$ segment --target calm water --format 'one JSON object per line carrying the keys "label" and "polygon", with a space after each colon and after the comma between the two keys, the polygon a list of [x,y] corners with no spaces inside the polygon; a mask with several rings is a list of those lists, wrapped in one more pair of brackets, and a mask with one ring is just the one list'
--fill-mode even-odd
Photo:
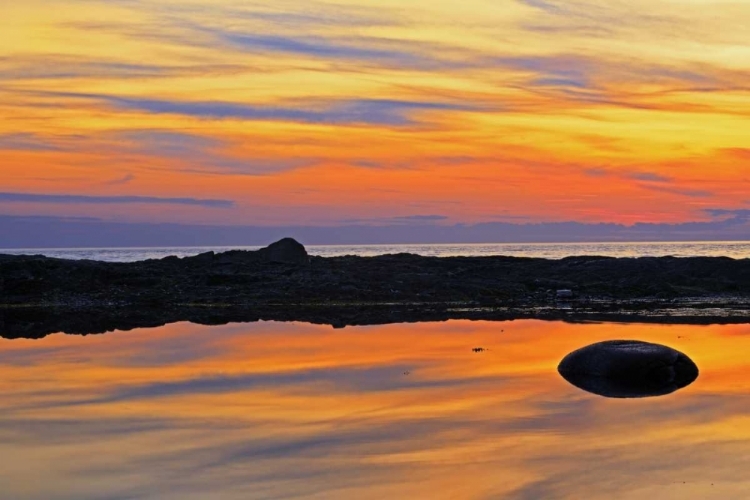
{"label": "calm water", "polygon": [[[428,256],[483,256],[500,255],[557,259],[578,255],[594,255],[619,257],[666,256],[686,257],[697,256],[724,256],[739,259],[750,258],[750,242],[697,242],[629,243],[616,242],[610,243],[515,244],[433,244],[411,245],[351,245],[307,246],[308,252],[313,255],[327,257],[347,255],[371,256],[404,252]],[[88,259],[118,262],[125,262],[161,258],[173,255],[181,257],[190,256],[209,251],[220,252],[231,250],[256,250],[261,247],[176,247],[170,248],[48,249],[0,249],[0,253],[17,254],[40,254],[52,257],[71,259]]]}
{"label": "calm water", "polygon": [[[40,341],[0,341],[0,497],[16,499],[402,499],[667,499],[748,498],[750,479],[750,325],[705,327],[551,323],[531,321],[498,323],[457,321],[353,328],[342,330],[299,324],[262,323],[209,327],[187,324],[85,337],[54,335]],[[595,341],[628,338],[665,343],[688,354],[702,370],[696,383],[670,396],[638,400],[612,400],[582,392],[558,377],[555,366],[566,353]]]}

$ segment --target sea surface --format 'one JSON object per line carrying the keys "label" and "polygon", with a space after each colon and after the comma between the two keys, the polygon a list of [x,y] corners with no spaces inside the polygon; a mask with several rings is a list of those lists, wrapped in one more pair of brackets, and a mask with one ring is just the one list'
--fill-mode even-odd
{"label": "sea surface", "polygon": [[[750,242],[735,241],[731,242],[645,242],[631,243],[623,242],[595,243],[467,244],[352,245],[306,246],[311,255],[326,257],[349,255],[371,256],[400,253],[409,253],[427,256],[494,256],[498,255],[555,259],[581,255],[592,255],[618,257],[672,256],[679,257],[710,256],[723,256],[738,259],[750,258]],[[43,255],[51,257],[70,259],[86,259],[115,262],[129,262],[150,259],[158,259],[170,256],[186,257],[209,251],[220,252],[232,250],[258,250],[259,246],[242,247],[179,247],[157,248],[96,248],[74,249],[0,249],[0,253],[10,254]]]}
{"label": "sea surface", "polygon": [[[41,340],[0,340],[0,481],[2,498],[31,500],[96,499],[359,499],[661,499],[741,499],[750,491],[750,325],[714,326],[677,326],[628,324],[573,324],[527,320],[508,322],[457,321],[335,329],[305,324],[268,322],[207,326],[179,323],[158,328],[85,336],[55,334]],[[567,353],[597,341],[622,338],[664,343],[689,355],[702,370],[697,382],[671,395],[641,399],[610,399],[585,392],[564,381],[555,369]]]}

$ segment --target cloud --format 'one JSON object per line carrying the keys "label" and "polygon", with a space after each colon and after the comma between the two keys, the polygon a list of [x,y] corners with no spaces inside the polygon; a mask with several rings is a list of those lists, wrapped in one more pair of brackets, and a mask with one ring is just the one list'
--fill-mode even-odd
{"label": "cloud", "polygon": [[340,221],[345,224],[373,224],[382,225],[386,224],[399,225],[428,225],[447,220],[450,218],[444,215],[409,215],[407,216],[402,216],[375,218],[363,219],[347,219]]}
{"label": "cloud", "polygon": [[18,222],[22,223],[27,222],[32,223],[30,222],[57,224],[81,222],[102,222],[103,219],[95,217],[62,216],[34,215],[12,215],[0,214],[0,221],[7,222]]}
{"label": "cloud", "polygon": [[707,190],[686,188],[674,185],[675,181],[673,178],[661,174],[650,172],[622,172],[598,168],[591,168],[583,170],[584,174],[590,177],[617,177],[639,181],[635,184],[640,188],[683,196],[700,198],[714,196],[714,193]]}
{"label": "cloud", "polygon": [[635,172],[627,175],[629,178],[642,181],[655,182],[663,183],[664,182],[670,182],[672,179],[666,176],[660,174],[648,172]]}
{"label": "cloud", "polygon": [[171,75],[176,69],[162,66],[110,61],[92,61],[75,57],[55,56],[30,56],[5,59],[0,66],[0,81],[29,80],[50,80],[88,78],[106,78],[129,79]]}
{"label": "cloud", "polygon": [[656,184],[638,183],[640,187],[654,191],[656,191],[683,196],[701,198],[714,196],[714,193],[706,190],[694,189],[662,185],[663,184]]}
{"label": "cloud", "polygon": [[440,215],[413,215],[411,216],[405,216],[395,217],[392,219],[398,221],[419,222],[433,222],[447,220],[450,218],[448,216]]}
{"label": "cloud", "polygon": [[531,86],[538,87],[573,87],[583,89],[589,87],[586,81],[569,78],[539,78],[529,82]]}
{"label": "cloud", "polygon": [[401,51],[358,46],[356,44],[334,41],[328,38],[316,36],[300,37],[290,37],[274,35],[264,35],[229,33],[220,33],[220,38],[225,41],[248,50],[298,54],[312,57],[354,60],[358,61],[393,62],[403,65],[420,66],[424,62],[431,62],[427,58]]}
{"label": "cloud", "polygon": [[217,149],[225,146],[226,142],[222,140],[193,134],[168,130],[142,129],[138,130],[131,130],[117,131],[110,134],[115,141],[126,143],[130,149],[149,155],[168,156],[180,156],[189,155],[212,149]]}
{"label": "cloud", "polygon": [[126,173],[123,177],[109,181],[104,184],[109,185],[122,185],[127,184],[135,180],[135,176],[130,173]]}
{"label": "cloud", "polygon": [[206,29],[221,43],[225,44],[229,47],[258,55],[279,54],[301,56],[307,60],[312,59],[353,64],[358,68],[367,67],[379,67],[409,71],[447,71],[483,67],[486,57],[481,53],[443,44],[405,39],[393,39],[356,36],[342,37],[329,37],[316,35],[282,34],[264,34],[237,32],[214,29]]}
{"label": "cloud", "polygon": [[398,24],[398,20],[387,16],[382,9],[365,8],[361,6],[330,5],[322,4],[315,5],[315,12],[301,10],[297,12],[291,11],[295,6],[291,4],[285,4],[282,9],[277,11],[260,10],[240,11],[236,10],[232,13],[252,20],[259,20],[271,22],[276,26],[289,26],[297,29],[302,28],[308,29],[332,26],[364,27],[383,26],[392,26]]}
{"label": "cloud", "polygon": [[365,159],[353,160],[352,164],[359,167],[366,168],[378,169],[384,167],[383,163],[378,161]]}
{"label": "cloud", "polygon": [[559,6],[543,0],[516,0],[520,3],[536,9],[542,10],[549,13],[562,13],[563,11]]}
{"label": "cloud", "polygon": [[139,111],[155,114],[168,114],[189,116],[200,119],[231,119],[257,121],[281,121],[336,125],[371,125],[404,126],[418,123],[412,114],[424,111],[478,111],[483,108],[475,105],[446,102],[418,101],[387,99],[341,99],[321,101],[295,102],[285,105],[259,105],[237,103],[222,101],[180,101],[150,98],[133,98],[96,94],[50,92],[41,94],[61,97],[87,99],[100,101],[118,109]]}
{"label": "cloud", "polygon": [[[238,8],[228,8],[218,5],[207,7],[172,8],[170,14],[154,13],[153,22],[147,27],[109,23],[76,23],[74,29],[94,29],[140,40],[149,38],[181,45],[200,46],[208,50],[244,52],[276,59],[280,56],[288,55],[331,62],[346,62],[360,68],[364,66],[386,67],[411,71],[430,71],[458,69],[476,65],[472,53],[457,46],[410,38],[388,38],[362,35],[362,28],[377,26],[403,26],[403,17],[387,9],[317,4],[315,14],[304,7],[296,13],[294,4],[286,4],[279,11],[259,10],[253,6]],[[323,34],[332,26],[345,27],[344,33],[337,36]],[[231,24],[221,22],[220,15],[232,20]]]}
{"label": "cloud", "polygon": [[723,217],[728,217],[727,222],[733,223],[744,223],[750,221],[750,209],[706,209],[703,211],[711,216],[716,218]]}
{"label": "cloud", "polygon": [[5,150],[42,152],[53,151],[59,151],[61,148],[51,142],[49,142],[35,134],[27,133],[15,133],[11,134],[0,135],[0,151]]}
{"label": "cloud", "polygon": [[584,175],[592,177],[606,177],[612,174],[611,173],[611,172],[605,169],[601,168],[588,168],[583,171]]}
{"label": "cloud", "polygon": [[[205,245],[218,246],[237,246],[264,245],[290,235],[308,245],[395,244],[469,243],[570,242],[632,241],[738,241],[750,238],[750,211],[713,209],[703,213],[717,219],[672,224],[662,223],[637,223],[631,226],[612,223],[587,224],[578,222],[532,223],[495,222],[475,224],[437,224],[442,220],[412,221],[381,218],[340,221],[340,225],[322,226],[288,225],[284,226],[210,225],[163,223],[132,223],[71,218],[0,215],[0,248],[137,247],[152,246],[168,247]],[[503,218],[511,219],[513,215],[503,214]]]}
{"label": "cloud", "polygon": [[[100,152],[108,157],[114,154],[121,158],[133,155],[148,157],[141,163],[148,164],[155,158],[164,158],[180,160],[181,165],[174,169],[184,172],[192,172],[239,175],[263,175],[310,166],[319,162],[314,158],[300,158],[288,157],[278,158],[246,157],[242,155],[232,155],[230,150],[234,145],[233,141],[191,133],[161,129],[141,129],[92,132],[86,135],[63,135],[43,136],[35,134],[22,134],[0,135],[0,151],[6,150],[76,152],[83,151]],[[135,178],[131,172],[122,177],[102,184],[109,185],[121,185],[129,183]]]}
{"label": "cloud", "polygon": [[638,182],[638,186],[649,190],[689,197],[701,198],[715,196],[712,192],[707,190],[686,188],[673,185],[674,179],[660,174],[649,172],[635,172],[624,175],[628,178],[643,182]]}
{"label": "cloud", "polygon": [[559,54],[552,56],[499,57],[490,60],[495,64],[512,70],[532,73],[536,75],[531,81],[531,85],[548,86],[572,86],[578,88],[587,88],[591,86],[591,74],[597,69],[597,62],[580,55]]}
{"label": "cloud", "polygon": [[12,203],[19,202],[65,204],[166,204],[199,206],[215,208],[230,208],[234,206],[234,202],[229,200],[185,198],[168,198],[144,196],[90,196],[84,195],[50,194],[20,193],[0,192],[0,202],[8,202]]}
{"label": "cloud", "polygon": [[[194,77],[217,75],[236,75],[237,73],[258,71],[259,67],[245,64],[185,63],[181,61],[161,64],[143,64],[114,59],[108,60],[94,60],[80,56],[53,54],[23,54],[0,59],[0,81],[13,82],[32,80],[118,80]],[[72,28],[86,30],[110,28],[109,34],[123,29],[122,25],[116,24],[102,26],[82,24],[82,26],[76,25]],[[146,31],[139,33],[140,38],[146,36]],[[263,68],[264,71],[271,71],[271,68]]]}
{"label": "cloud", "polygon": [[116,141],[124,152],[152,157],[172,158],[180,160],[186,164],[180,171],[221,174],[222,173],[242,175],[262,175],[309,166],[316,163],[317,159],[288,157],[282,158],[267,158],[232,156],[226,152],[232,145],[231,141],[188,133],[165,130],[131,130],[112,133],[111,137]]}

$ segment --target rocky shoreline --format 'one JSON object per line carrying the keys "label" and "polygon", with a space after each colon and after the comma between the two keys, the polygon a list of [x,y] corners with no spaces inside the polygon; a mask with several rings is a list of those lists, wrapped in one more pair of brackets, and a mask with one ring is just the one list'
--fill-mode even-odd
{"label": "rocky shoreline", "polygon": [[725,258],[640,258],[574,257],[558,260],[505,257],[426,257],[404,254],[369,257],[309,257],[301,244],[287,238],[257,252],[240,251],[128,263],[62,260],[38,256],[0,256],[0,335],[9,338],[38,338],[53,332],[94,333],[188,321],[211,324],[264,320],[303,321],[337,326],[456,319],[510,320],[523,318],[562,319],[574,321],[654,321],[670,323],[742,323],[750,321],[750,261]]}

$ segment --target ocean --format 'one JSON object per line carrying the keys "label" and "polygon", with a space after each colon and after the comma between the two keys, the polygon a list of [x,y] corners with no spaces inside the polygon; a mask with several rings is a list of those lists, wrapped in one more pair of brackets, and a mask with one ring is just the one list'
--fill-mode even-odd
{"label": "ocean", "polygon": [[[590,255],[620,257],[673,256],[677,257],[720,256],[738,259],[750,258],[750,241],[730,241],[726,242],[620,242],[586,243],[448,244],[338,245],[313,245],[305,247],[311,255],[329,257],[349,255],[368,256],[401,253],[409,253],[427,256],[445,257],[454,256],[508,256],[559,259],[571,256]],[[149,259],[158,259],[170,256],[187,257],[210,251],[219,253],[231,250],[258,250],[260,246],[214,247],[122,248],[0,249],[0,254],[29,255],[42,255],[50,257],[79,260],[86,259],[113,262],[130,262]]]}

